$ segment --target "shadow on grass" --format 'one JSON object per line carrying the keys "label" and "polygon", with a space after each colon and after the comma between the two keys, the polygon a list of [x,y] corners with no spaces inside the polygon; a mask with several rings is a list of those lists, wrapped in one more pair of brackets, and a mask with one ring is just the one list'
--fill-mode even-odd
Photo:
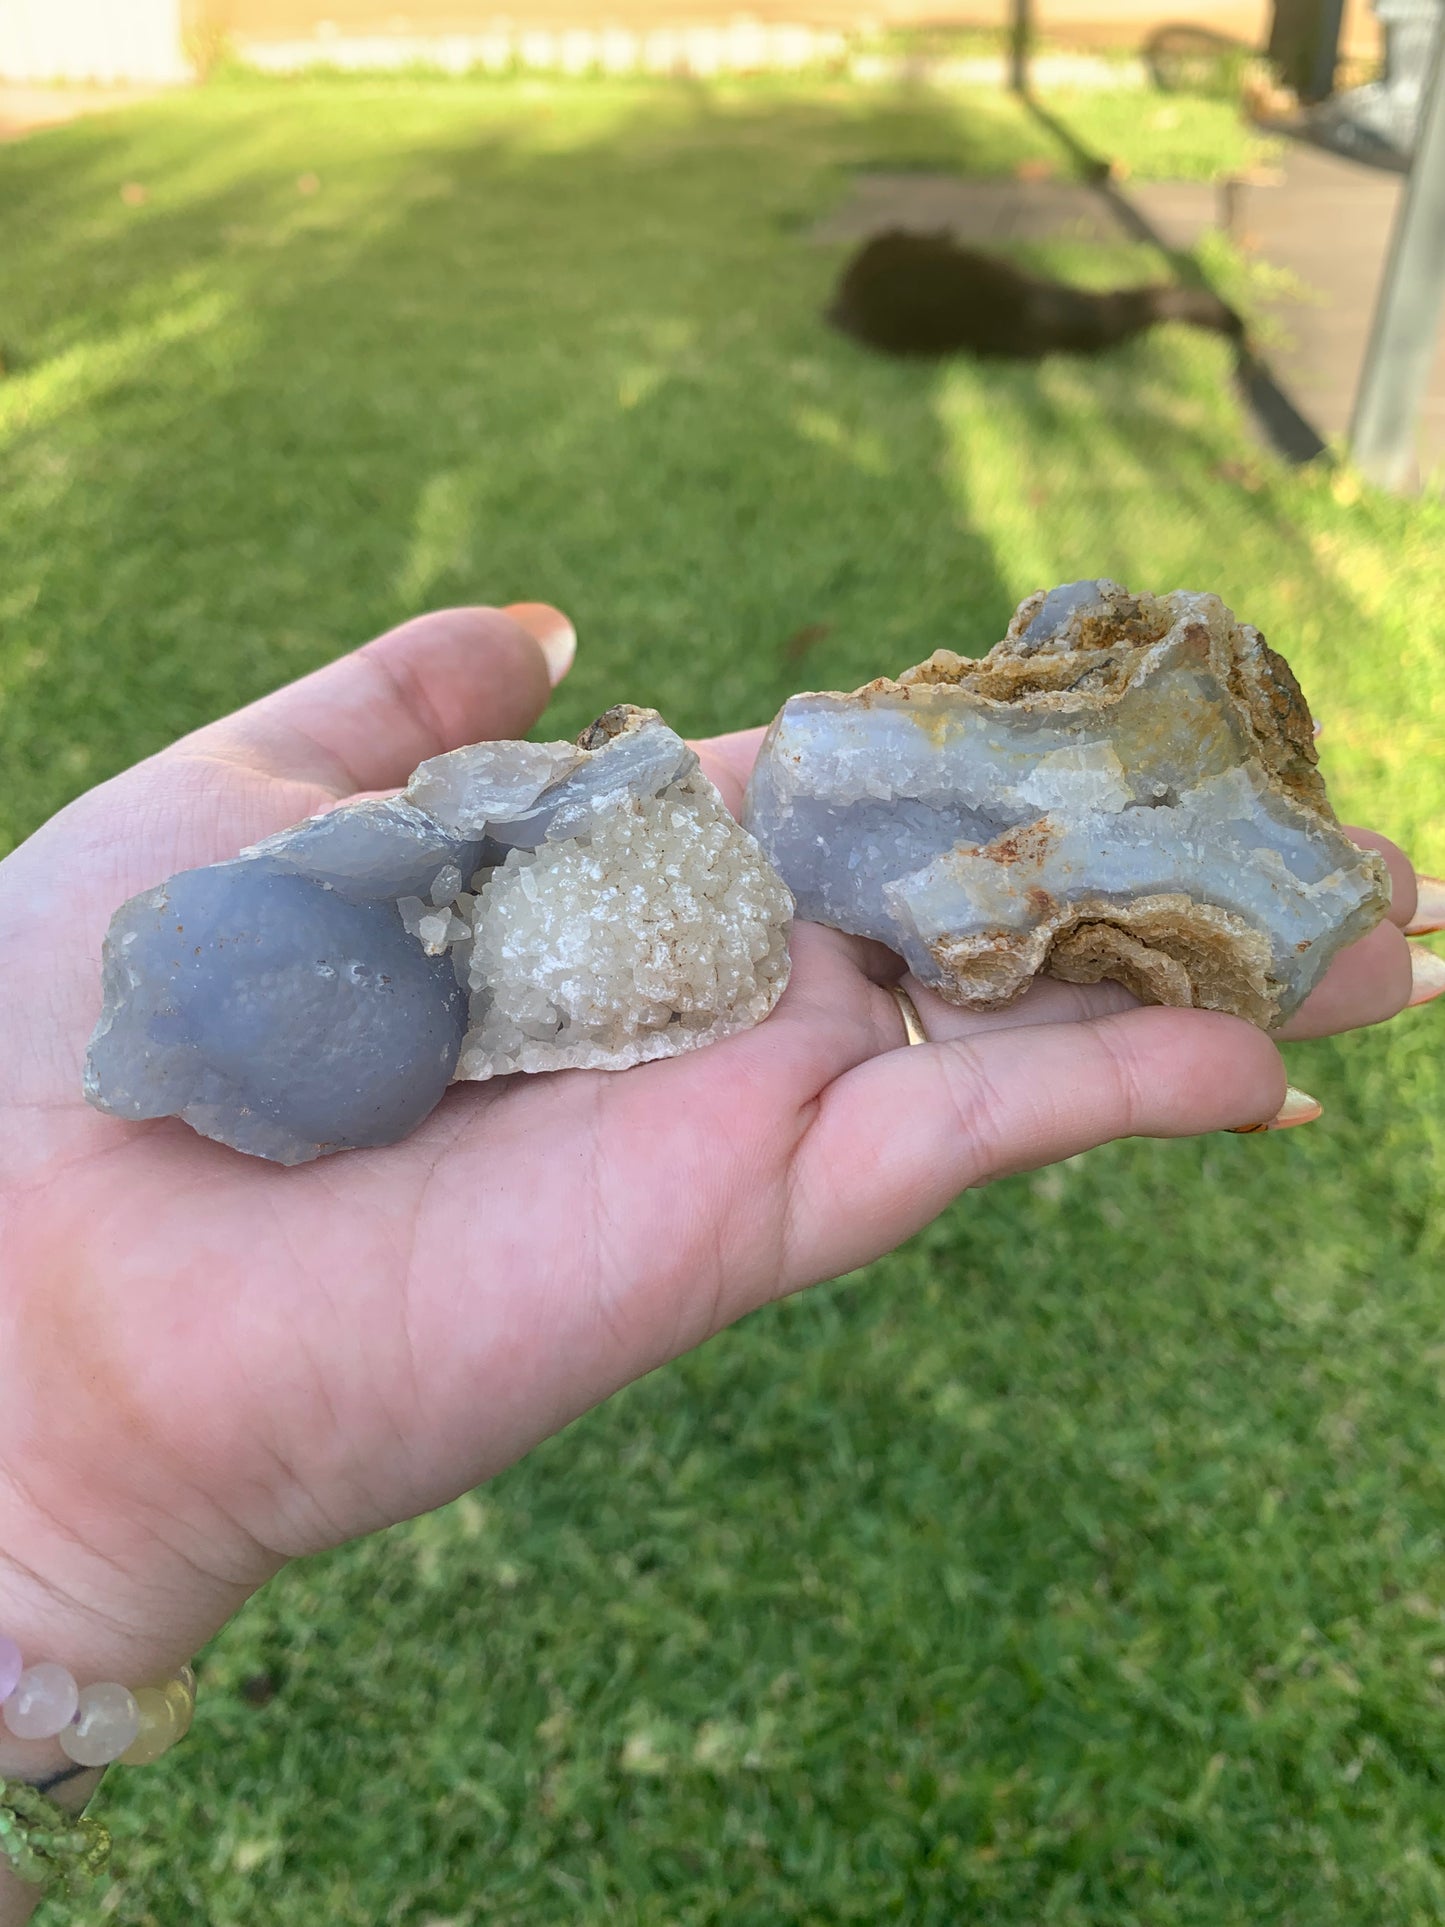
{"label": "shadow on grass", "polygon": [[[91,123],[5,155],[23,221],[12,261],[27,376],[9,384],[10,582],[27,582],[40,638],[9,659],[0,747],[40,776],[13,833],[92,778],[429,601],[547,593],[572,605],[588,641],[561,710],[569,727],[626,688],[697,730],[767,713],[798,679],[848,684],[949,641],[977,650],[997,638],[1019,585],[983,530],[994,481],[939,438],[934,374],[869,362],[819,330],[823,265],[782,238],[798,211],[822,205],[846,168],[887,144],[967,171],[1015,143],[935,102],[886,101],[866,114],[759,98],[722,108],[701,88],[657,93],[580,136],[524,91],[485,122],[456,97],[379,93],[377,138],[357,137],[344,94],[318,90],[279,143],[264,101],[221,94],[210,121],[180,107],[153,115],[147,204],[124,209],[117,191],[139,165],[128,122]],[[1192,460],[1191,440],[1174,429],[1155,457],[1163,485],[1178,490]],[[803,678],[787,639],[827,631]],[[66,739],[71,768],[53,768],[55,738]]]}
{"label": "shadow on grass", "polygon": [[[1169,247],[1145,215],[1112,178],[1108,162],[1091,151],[1061,118],[1045,107],[1033,93],[1020,88],[1020,96],[1029,113],[1059,142],[1082,177],[1090,182],[1125,234],[1163,254],[1181,285],[1199,288],[1223,298],[1193,252]],[[1236,351],[1235,376],[1240,392],[1268,445],[1286,461],[1305,464],[1327,454],[1326,442],[1279,385],[1265,357],[1247,338]]]}

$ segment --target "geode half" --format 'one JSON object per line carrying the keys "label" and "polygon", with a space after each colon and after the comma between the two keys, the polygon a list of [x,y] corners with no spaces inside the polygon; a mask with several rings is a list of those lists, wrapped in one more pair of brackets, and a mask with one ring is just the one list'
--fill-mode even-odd
{"label": "geode half", "polygon": [[732,818],[686,745],[653,712],[625,706],[610,710],[574,744],[485,743],[424,762],[400,797],[343,806],[252,847],[234,860],[179,874],[117,910],[104,943],[103,1010],[87,1055],[84,1094],[98,1108],[131,1120],[178,1114],[205,1136],[283,1164],[404,1137],[437,1105],[450,1080],[573,1067],[616,1069],[698,1047],[759,1022],[787,984],[791,899],[752,837]]}
{"label": "geode half", "polygon": [[918,979],[955,1004],[990,1010],[1008,1005],[1041,970],[1074,982],[1117,979],[1145,1001],[1225,1010],[1274,1029],[1301,1003],[1339,949],[1374,927],[1389,905],[1383,861],[1358,849],[1339,828],[1317,769],[1311,715],[1287,663],[1211,594],[1137,595],[1102,579],[1065,585],[1022,602],[1003,641],[979,661],[943,650],[895,680],[881,679],[853,692],[793,696],[770,727],[751,779],[744,819],[795,895],[798,916],[878,939],[902,955]]}

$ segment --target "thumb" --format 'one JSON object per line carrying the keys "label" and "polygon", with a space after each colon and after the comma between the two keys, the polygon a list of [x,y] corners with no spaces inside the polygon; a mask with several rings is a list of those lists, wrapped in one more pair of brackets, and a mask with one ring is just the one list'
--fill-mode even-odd
{"label": "thumb", "polygon": [[440,611],[410,620],[344,657],[181,740],[175,747],[186,754],[239,762],[273,777],[317,784],[337,796],[396,787],[426,758],[474,741],[524,736],[545,708],[553,686],[570,667],[576,639],[569,619],[548,605],[532,603],[501,609],[475,607]]}

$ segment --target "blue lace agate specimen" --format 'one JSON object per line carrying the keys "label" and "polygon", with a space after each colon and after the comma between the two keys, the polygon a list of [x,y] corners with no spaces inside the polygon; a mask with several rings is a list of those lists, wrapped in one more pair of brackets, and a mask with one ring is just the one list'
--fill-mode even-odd
{"label": "blue lace agate specimen", "polygon": [[753,841],[728,813],[687,747],[652,711],[613,709],[574,744],[485,743],[423,763],[403,797],[344,806],[257,845],[231,861],[182,873],[120,907],[103,949],[103,1009],[86,1058],[85,1095],[98,1108],[132,1121],[174,1115],[233,1148],[286,1164],[402,1138],[432,1111],[453,1079],[580,1066],[612,1069],[693,1048],[760,1021],[785,987],[791,900]]}
{"label": "blue lace agate specimen", "polygon": [[1274,1029],[1299,1005],[1341,947],[1369,931],[1385,912],[1390,891],[1382,860],[1359,850],[1339,829],[1317,769],[1310,712],[1287,664],[1212,594],[1139,595],[1104,579],[1067,584],[1020,604],[1005,639],[980,661],[941,650],[921,666],[853,692],[795,695],[772,723],[751,779],[744,819],[794,894],[799,916],[878,939],[902,955],[918,978],[958,1005],[996,1009],[1014,1000],[1040,970],[1073,981],[1119,980],[1146,1001],[1227,1010]]}
{"label": "blue lace agate specimen", "polygon": [[107,940],[103,979],[106,1010],[88,1055],[85,1093],[102,1108],[133,1119],[179,1114],[198,1131],[248,1152],[287,1163],[328,1150],[392,1141],[408,1133],[436,1106],[451,1079],[467,1024],[467,995],[446,957],[431,958],[406,929],[393,900],[355,898],[266,858],[243,859],[181,874],[124,906]]}

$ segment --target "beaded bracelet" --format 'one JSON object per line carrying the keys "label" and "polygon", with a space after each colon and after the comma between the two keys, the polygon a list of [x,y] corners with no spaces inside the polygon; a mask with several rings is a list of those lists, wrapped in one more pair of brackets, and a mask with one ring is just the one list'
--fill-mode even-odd
{"label": "beaded bracelet", "polygon": [[27,1783],[0,1781],[0,1856],[7,1860],[18,1877],[33,1885],[58,1885],[71,1895],[81,1891],[86,1882],[105,1870],[112,1842],[106,1828],[82,1815],[70,1815]]}
{"label": "beaded bracelet", "polygon": [[[0,1634],[0,1717],[12,1735],[23,1740],[57,1739],[63,1753],[80,1768],[103,1768],[114,1762],[136,1766],[156,1761],[189,1731],[195,1707],[195,1674],[188,1665],[161,1687],[143,1687],[132,1693],[120,1684],[104,1682],[80,1688],[69,1669],[49,1661],[26,1667],[17,1643]],[[59,1883],[71,1892],[103,1869],[110,1851],[110,1835],[97,1822],[65,1811],[29,1782],[0,1779],[0,1855],[20,1878],[35,1884]],[[65,1775],[58,1775],[43,1784],[48,1787]]]}
{"label": "beaded bracelet", "polygon": [[56,1739],[68,1758],[82,1767],[97,1768],[111,1764],[144,1765],[157,1760],[189,1731],[195,1706],[195,1675],[189,1665],[163,1686],[140,1687],[135,1693],[110,1681],[80,1688],[68,1668],[48,1661],[26,1667],[16,1642],[0,1634],[0,1715],[12,1736],[26,1740]]}

